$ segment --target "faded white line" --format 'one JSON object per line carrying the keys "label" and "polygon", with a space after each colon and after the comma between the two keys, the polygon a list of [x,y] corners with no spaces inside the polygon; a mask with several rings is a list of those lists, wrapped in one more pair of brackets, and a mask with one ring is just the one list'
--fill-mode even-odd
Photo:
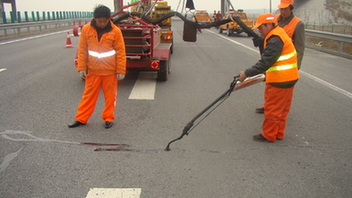
{"label": "faded white line", "polygon": [[10,164],[11,161],[17,157],[20,152],[23,148],[22,146],[20,149],[15,152],[9,154],[5,156],[1,164],[0,165],[0,173],[6,169]]}
{"label": "faded white line", "polygon": [[4,68],[0,68],[0,72],[6,71],[8,69]]}
{"label": "faded white line", "polygon": [[[81,144],[78,142],[60,141],[59,140],[47,139],[36,137],[32,135],[28,132],[22,131],[6,130],[1,132],[0,131],[0,136],[5,139],[8,140],[18,142],[52,142],[68,144]],[[23,138],[18,138],[18,137],[22,137]]]}
{"label": "faded white line", "polygon": [[322,84],[342,94],[352,99],[352,93],[349,92],[345,90],[335,86],[330,83],[327,82],[308,73],[303,71],[301,71],[299,72],[314,80],[317,82]]}
{"label": "faded white line", "polygon": [[87,198],[140,198],[141,192],[141,188],[91,188],[86,197]]}
{"label": "faded white line", "polygon": [[49,36],[62,33],[70,31],[71,30],[65,30],[61,31],[51,33],[45,34],[44,34],[36,36],[24,38],[10,41],[5,42],[1,43],[0,42],[0,46],[3,45],[14,43],[22,41],[23,41],[39,38]]}
{"label": "faded white line", "polygon": [[224,35],[219,34],[214,32],[210,30],[205,30],[207,31],[218,36],[223,38],[224,39],[236,44],[241,46],[254,52],[259,53],[259,51],[255,49],[249,47],[243,44],[229,38],[224,36]]}
{"label": "faded white line", "polygon": [[157,73],[155,72],[140,72],[137,80],[133,88],[129,97],[129,99],[134,100],[154,100],[155,95],[156,83],[157,83],[156,80]]}
{"label": "faded white line", "polygon": [[[345,90],[335,86],[330,83],[327,82],[319,78],[301,70],[300,71],[301,73],[321,84],[338,92],[352,99],[352,93],[349,92]],[[258,53],[258,50],[256,50],[238,42],[224,36],[216,33],[210,30],[205,30],[207,31],[218,36],[223,38],[231,42],[241,46],[245,48],[255,52]]]}

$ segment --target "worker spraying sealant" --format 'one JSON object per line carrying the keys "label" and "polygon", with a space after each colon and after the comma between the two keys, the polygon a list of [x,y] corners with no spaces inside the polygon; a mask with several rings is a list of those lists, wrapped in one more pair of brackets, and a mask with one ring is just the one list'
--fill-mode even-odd
{"label": "worker spraying sealant", "polygon": [[299,79],[297,61],[297,54],[291,39],[282,27],[277,26],[274,16],[271,14],[264,14],[259,16],[258,17],[254,29],[258,28],[264,39],[264,49],[260,60],[250,68],[240,72],[239,75],[240,76],[239,81],[242,82],[246,77],[256,75],[260,73],[266,72],[265,104],[264,102],[265,109],[264,114],[265,118],[262,127],[262,131],[259,135],[254,135],[253,139],[257,141],[272,142],[283,139],[285,134],[286,120],[291,106],[294,86]]}
{"label": "worker spraying sealant", "polygon": [[[258,28],[264,39],[264,46],[261,58],[256,64],[244,71],[239,72],[239,75],[234,77],[234,81],[226,92],[188,123],[184,129],[180,137],[169,142],[165,150],[170,152],[170,144],[181,139],[193,129],[194,123],[198,118],[210,109],[216,104],[220,105],[230,94],[235,89],[238,81],[243,84],[238,84],[241,88],[246,87],[245,85],[246,80],[249,77],[262,74],[266,71],[266,83],[267,97],[265,103],[266,109],[264,113],[265,117],[262,128],[263,129],[262,133],[253,136],[254,141],[271,142],[284,139],[286,120],[291,106],[294,86],[298,79],[297,54],[293,44],[290,38],[282,28],[276,25],[274,17],[272,14],[265,14],[258,16],[254,29]],[[247,83],[250,85],[255,83]],[[213,111],[212,109],[207,115]],[[221,100],[220,104],[217,103]]]}

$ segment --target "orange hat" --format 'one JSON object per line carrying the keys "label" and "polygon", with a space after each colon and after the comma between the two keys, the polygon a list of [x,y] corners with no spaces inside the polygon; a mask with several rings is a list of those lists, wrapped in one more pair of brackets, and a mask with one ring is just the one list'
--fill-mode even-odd
{"label": "orange hat", "polygon": [[278,6],[278,8],[285,8],[289,7],[289,6],[294,4],[294,0],[281,0],[281,2]]}
{"label": "orange hat", "polygon": [[273,14],[269,13],[265,14],[259,15],[256,21],[256,25],[251,29],[255,29],[259,27],[260,25],[268,23],[276,23],[275,20],[275,18]]}

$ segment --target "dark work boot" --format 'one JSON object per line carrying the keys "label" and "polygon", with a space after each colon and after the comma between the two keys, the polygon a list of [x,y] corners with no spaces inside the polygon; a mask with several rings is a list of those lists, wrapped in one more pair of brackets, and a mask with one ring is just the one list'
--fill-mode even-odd
{"label": "dark work boot", "polygon": [[261,134],[257,134],[259,135],[254,135],[253,138],[253,140],[261,142],[268,142],[272,143],[272,142],[263,137]]}
{"label": "dark work boot", "polygon": [[105,124],[105,128],[107,129],[112,127],[113,126],[113,122],[106,121]]}
{"label": "dark work boot", "polygon": [[82,125],[86,125],[85,124],[78,121],[76,121],[72,124],[67,126],[70,128],[74,128]]}
{"label": "dark work boot", "polygon": [[255,109],[256,113],[264,113],[264,108],[262,106],[261,108],[257,108]]}

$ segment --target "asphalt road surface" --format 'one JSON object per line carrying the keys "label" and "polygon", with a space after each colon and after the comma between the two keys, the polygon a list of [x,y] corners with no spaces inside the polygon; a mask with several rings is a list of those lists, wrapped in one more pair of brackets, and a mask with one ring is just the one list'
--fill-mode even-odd
{"label": "asphalt road surface", "polygon": [[[112,128],[106,130],[100,117],[105,102],[101,94],[94,114],[86,126],[70,129],[66,126],[72,123],[85,85],[72,65],[79,38],[71,37],[74,48],[64,48],[66,40],[66,31],[24,40],[0,44],[0,193],[3,198],[32,197],[103,197],[108,194],[118,197],[169,198],[186,198],[281,197],[352,197],[352,61],[347,59],[307,49],[304,57],[299,81],[295,87],[294,99],[288,121],[285,139],[274,143],[264,143],[253,141],[252,136],[260,133],[263,116],[253,111],[263,103],[264,84],[260,83],[234,92],[228,99],[185,137],[171,145],[171,152],[164,151],[168,142],[180,136],[185,125],[197,114],[228,89],[234,75],[255,63],[259,57],[258,50],[253,47],[251,39],[244,34],[229,37],[218,33],[216,29],[204,30],[197,37],[197,43],[182,42],[182,23],[174,20],[174,52],[172,56],[171,74],[167,82],[155,82],[155,74],[129,72],[125,80],[119,82],[117,117]],[[83,142],[120,144],[116,146],[79,144]],[[116,151],[105,151],[111,147]],[[140,96],[131,98],[132,93]]]}

